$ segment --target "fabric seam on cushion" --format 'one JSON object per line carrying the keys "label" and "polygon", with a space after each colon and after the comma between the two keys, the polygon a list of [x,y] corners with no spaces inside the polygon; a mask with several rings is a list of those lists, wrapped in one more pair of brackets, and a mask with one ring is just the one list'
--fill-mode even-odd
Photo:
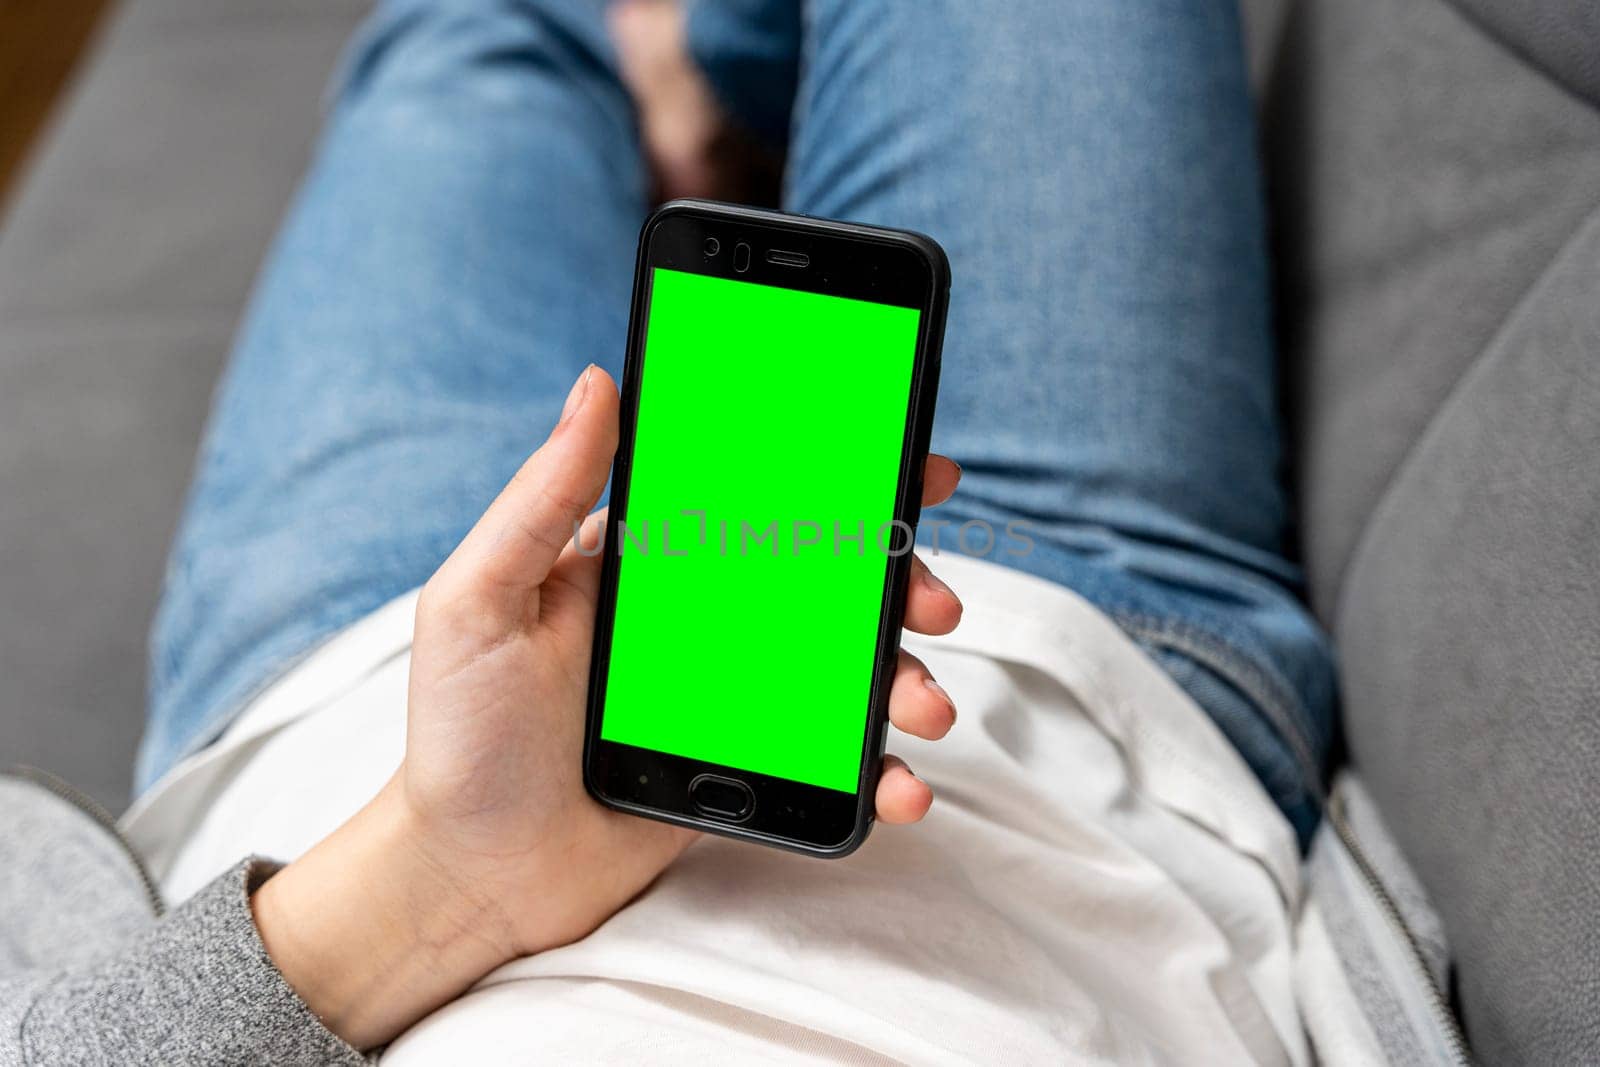
{"label": "fabric seam on cushion", "polygon": [[1501,33],[1475,13],[1463,7],[1458,0],[1442,0],[1445,6],[1454,11],[1459,18],[1482,37],[1488,40],[1505,53],[1575,102],[1590,110],[1600,110],[1600,100],[1592,99],[1577,89],[1569,85],[1546,65],[1509,40]]}
{"label": "fabric seam on cushion", "polygon": [[1568,238],[1555,249],[1545,264],[1535,273],[1486,342],[1439,402],[1423,428],[1393,468],[1362,526],[1361,532],[1339,576],[1335,609],[1332,613],[1335,640],[1345,627],[1351,581],[1371,549],[1375,530],[1396,506],[1397,489],[1409,476],[1430,444],[1442,433],[1446,417],[1456,406],[1470,385],[1488,372],[1487,368],[1513,331],[1521,322],[1528,308],[1551,275],[1590,234],[1600,217],[1600,204],[1595,204],[1585,213]]}

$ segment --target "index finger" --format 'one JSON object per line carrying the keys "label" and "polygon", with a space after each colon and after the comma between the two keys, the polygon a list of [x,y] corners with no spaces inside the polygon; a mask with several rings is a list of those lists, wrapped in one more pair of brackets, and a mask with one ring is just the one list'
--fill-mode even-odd
{"label": "index finger", "polygon": [[457,596],[477,595],[497,607],[515,610],[537,602],[537,591],[572,537],[575,523],[588,513],[604,489],[618,440],[618,399],[615,383],[605,371],[591,364],[575,384],[560,420],[543,445],[527,460],[437,572],[434,581]]}

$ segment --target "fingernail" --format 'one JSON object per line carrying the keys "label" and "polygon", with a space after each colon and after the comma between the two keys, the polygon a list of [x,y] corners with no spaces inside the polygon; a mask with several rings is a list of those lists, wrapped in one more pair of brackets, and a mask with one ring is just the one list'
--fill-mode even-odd
{"label": "fingernail", "polygon": [[922,571],[924,579],[933,591],[940,592],[954,599],[959,603],[959,599],[951,588],[939,578],[930,570],[925,569]]}
{"label": "fingernail", "polygon": [[568,395],[558,421],[558,426],[563,425],[579,410],[587,394],[594,366],[591,362],[584,370],[575,383]]}
{"label": "fingernail", "polygon": [[953,724],[957,714],[956,705],[948,693],[935,679],[930,676],[925,678],[924,684],[931,690],[949,707]]}

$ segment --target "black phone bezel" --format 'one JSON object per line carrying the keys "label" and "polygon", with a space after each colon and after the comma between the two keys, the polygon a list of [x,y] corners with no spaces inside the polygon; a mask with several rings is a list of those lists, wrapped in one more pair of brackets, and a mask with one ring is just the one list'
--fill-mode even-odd
{"label": "black phone bezel", "polygon": [[[679,200],[662,205],[645,223],[640,235],[621,395],[621,431],[612,480],[611,515],[624,515],[631,472],[652,270],[657,267],[915,308],[921,312],[893,517],[914,531],[920,512],[923,473],[933,418],[949,284],[948,262],[937,243],[920,234],[705,201]],[[862,746],[862,761],[855,794],[604,740],[600,736],[622,552],[614,552],[616,525],[608,521],[591,666],[583,763],[584,786],[599,802],[620,811],[820,857],[846,856],[865,841],[873,820],[875,788],[886,736],[889,687],[893,681],[912,559],[909,552],[889,556]],[[747,782],[755,794],[754,811],[738,821],[699,814],[688,798],[690,784],[704,774]],[[806,268],[768,261],[767,252],[775,249],[808,257]],[[746,271],[735,271],[732,253],[740,242],[752,246]],[[706,238],[716,237],[721,252],[705,254]]]}

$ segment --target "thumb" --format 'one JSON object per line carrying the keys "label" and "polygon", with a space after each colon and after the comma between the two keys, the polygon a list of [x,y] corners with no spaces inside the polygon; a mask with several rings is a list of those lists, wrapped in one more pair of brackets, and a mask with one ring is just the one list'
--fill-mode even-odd
{"label": "thumb", "polygon": [[537,592],[573,535],[574,524],[584,518],[597,501],[605,485],[618,441],[618,397],[615,382],[605,371],[591,364],[574,384],[556,428],[506,486],[440,570],[441,584],[458,595],[472,596],[491,608],[501,602],[509,609],[525,611],[529,596]]}

